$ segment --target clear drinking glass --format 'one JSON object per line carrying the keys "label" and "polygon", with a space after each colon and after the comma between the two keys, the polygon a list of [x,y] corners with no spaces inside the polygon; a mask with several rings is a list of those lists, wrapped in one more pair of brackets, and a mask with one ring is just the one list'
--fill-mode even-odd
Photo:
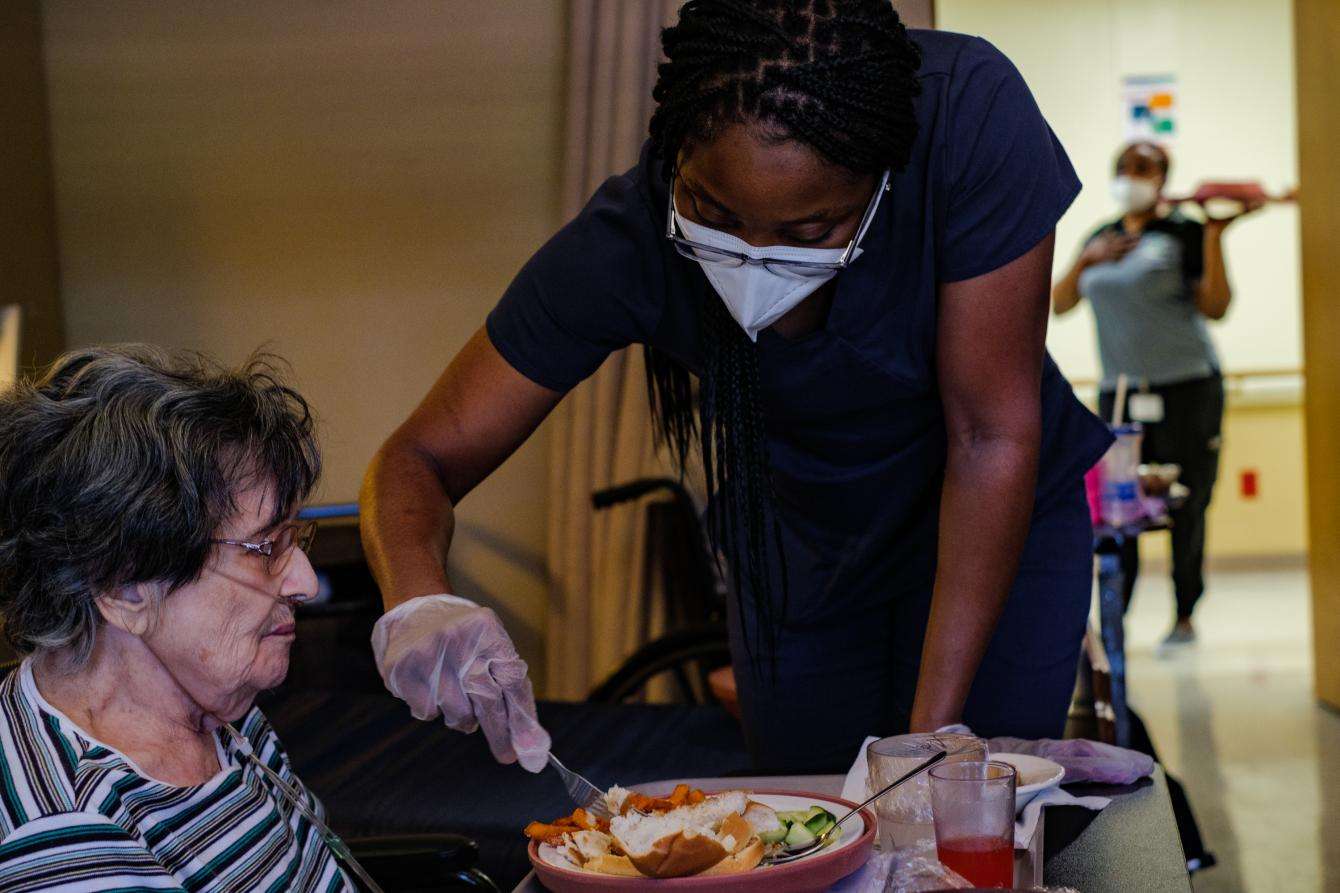
{"label": "clear drinking glass", "polygon": [[941,862],[978,888],[1011,888],[1014,880],[1014,834],[1016,773],[1014,767],[1002,762],[975,761],[938,764],[929,771],[937,853]]}
{"label": "clear drinking glass", "polygon": [[[915,733],[880,739],[867,746],[867,758],[869,793],[874,793],[941,751],[949,754],[944,763],[963,761],[985,761],[989,757],[986,741],[971,735],[952,733]],[[887,851],[933,841],[934,835],[931,800],[927,773],[923,773],[878,799],[874,806],[878,821],[880,850]]]}

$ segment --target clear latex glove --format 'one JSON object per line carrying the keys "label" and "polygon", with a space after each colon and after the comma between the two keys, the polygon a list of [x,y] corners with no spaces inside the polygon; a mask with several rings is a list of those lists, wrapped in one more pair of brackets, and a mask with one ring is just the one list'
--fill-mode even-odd
{"label": "clear latex glove", "polygon": [[1063,782],[1067,784],[1082,781],[1125,785],[1151,774],[1154,768],[1154,760],[1147,755],[1136,751],[1086,739],[1055,740],[1051,739],[1030,740],[1003,737],[987,739],[990,753],[1011,753],[1032,755],[1049,759],[1065,768],[1066,772]]}
{"label": "clear latex glove", "polygon": [[377,667],[389,691],[406,702],[417,719],[428,720],[440,716],[448,727],[468,733],[482,727],[494,757],[504,765],[519,761],[525,769],[537,773],[545,767],[551,743],[549,735],[538,722],[534,697],[525,662],[520,659],[511,640],[495,613],[466,599],[444,594],[416,597],[387,612],[373,628],[372,644]]}

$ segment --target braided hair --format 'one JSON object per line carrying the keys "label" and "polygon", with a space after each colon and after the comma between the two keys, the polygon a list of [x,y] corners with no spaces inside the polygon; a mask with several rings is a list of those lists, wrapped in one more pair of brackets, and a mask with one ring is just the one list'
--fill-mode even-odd
{"label": "braided hair", "polygon": [[[800,141],[829,163],[859,176],[905,168],[917,133],[914,103],[920,54],[888,0],[690,0],[682,7],[678,23],[661,34],[666,61],[659,65],[650,130],[651,147],[668,179],[681,152],[695,143],[710,142],[723,126],[742,123],[761,126],[769,139]],[[741,583],[747,580],[752,594],[754,631],[743,638],[756,673],[761,653],[772,659],[786,611],[787,585],[770,477],[756,347],[719,301],[709,295],[700,315],[704,362],[699,399],[695,401],[690,373],[681,363],[651,347],[646,348],[649,393],[658,436],[683,468],[694,443],[699,447],[713,510],[708,523],[712,542],[728,563],[743,623],[745,608]],[[780,598],[775,599],[767,559],[770,544],[778,552]]]}

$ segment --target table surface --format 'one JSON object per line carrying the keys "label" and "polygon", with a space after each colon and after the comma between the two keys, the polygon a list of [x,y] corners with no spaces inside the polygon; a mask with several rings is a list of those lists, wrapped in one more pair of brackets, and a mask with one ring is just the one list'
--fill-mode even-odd
{"label": "table surface", "polygon": [[[533,818],[563,815],[572,808],[556,772],[533,774],[494,762],[481,735],[460,735],[437,723],[414,721],[404,704],[382,690],[344,690],[333,691],[283,689],[267,694],[260,704],[284,742],[297,775],[324,801],[336,832],[348,836],[447,831],[467,834],[479,844],[482,866],[505,890],[516,884],[530,869],[520,829]],[[645,785],[659,779],[733,776],[729,786],[745,786],[750,764],[737,723],[720,708],[541,703],[540,718],[551,733],[555,752],[571,766],[599,782]],[[1099,815],[1075,808],[1049,808],[1045,825],[1046,882],[1073,886],[1087,893],[1110,891],[1188,891],[1189,885],[1163,776],[1158,771],[1154,778],[1125,789],[1075,788],[1076,792],[1115,796],[1115,802]],[[792,778],[792,783],[819,793],[840,791],[841,776]],[[777,787],[782,779],[768,778],[755,786]]]}
{"label": "table surface", "polygon": [[[287,748],[295,773],[325,804],[333,829],[342,836],[361,837],[428,832],[455,832],[471,837],[479,846],[482,868],[505,890],[516,884],[530,868],[522,829],[530,820],[564,815],[573,809],[559,776],[550,770],[534,776],[515,765],[501,766],[492,757],[482,734],[462,735],[438,723],[413,720],[403,702],[383,691],[325,691],[282,689],[265,695],[259,703]],[[751,764],[737,722],[719,707],[623,705],[540,703],[539,718],[552,735],[554,752],[572,768],[603,784],[640,785],[663,778],[747,774]]]}
{"label": "table surface", "polygon": [[[1045,820],[1044,879],[1047,885],[1072,887],[1085,893],[1173,893],[1185,893],[1191,889],[1162,770],[1156,768],[1154,777],[1130,786],[1075,785],[1067,788],[1080,794],[1099,794],[1112,798],[1111,805],[1097,814],[1078,807],[1048,807]],[[689,779],[698,787],[766,787],[777,790],[793,790],[840,796],[844,777],[837,775],[785,777],[738,777],[727,779]],[[545,889],[531,873],[515,889],[514,893],[544,893]],[[862,888],[861,878],[854,877],[832,888],[832,893],[845,893]]]}

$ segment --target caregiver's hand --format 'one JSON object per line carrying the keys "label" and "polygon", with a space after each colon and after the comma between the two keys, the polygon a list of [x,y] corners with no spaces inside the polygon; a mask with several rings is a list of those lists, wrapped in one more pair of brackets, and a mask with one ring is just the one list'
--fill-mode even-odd
{"label": "caregiver's hand", "polygon": [[526,666],[495,613],[463,598],[443,594],[416,597],[387,612],[374,626],[372,644],[378,669],[389,691],[408,703],[415,718],[427,720],[441,715],[446,726],[467,733],[482,727],[495,758],[502,763],[518,762],[531,773],[543,770],[552,741],[538,721],[533,693]]}
{"label": "caregiver's hand", "polygon": [[1080,263],[1086,267],[1118,261],[1139,243],[1140,236],[1108,231],[1092,239],[1085,247],[1080,256]]}

